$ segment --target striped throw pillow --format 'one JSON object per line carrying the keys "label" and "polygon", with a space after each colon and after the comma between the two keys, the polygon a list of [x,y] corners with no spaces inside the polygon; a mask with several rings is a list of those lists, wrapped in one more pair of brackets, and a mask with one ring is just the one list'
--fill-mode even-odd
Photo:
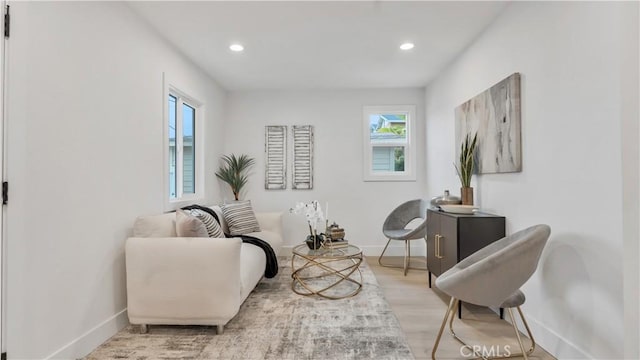
{"label": "striped throw pillow", "polygon": [[224,218],[228,225],[231,236],[241,235],[253,232],[257,232],[261,231],[251,205],[251,201],[240,201],[221,206]]}
{"label": "striped throw pillow", "polygon": [[204,211],[197,209],[193,209],[189,211],[191,215],[196,217],[203,222],[207,230],[209,237],[214,238],[224,238],[225,235],[218,222],[212,215]]}

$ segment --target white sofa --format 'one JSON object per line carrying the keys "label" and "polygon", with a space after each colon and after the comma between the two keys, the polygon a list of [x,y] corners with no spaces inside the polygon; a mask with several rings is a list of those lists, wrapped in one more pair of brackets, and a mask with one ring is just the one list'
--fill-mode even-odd
{"label": "white sofa", "polygon": [[[222,333],[224,325],[236,315],[240,306],[264,275],[266,260],[265,252],[257,246],[243,243],[240,238],[193,238],[177,237],[175,227],[175,212],[165,214],[139,217],[134,225],[133,236],[127,239],[125,248],[126,260],[128,315],[131,324],[141,325],[141,331],[146,332],[148,324],[185,325],[216,325],[218,333]],[[264,240],[270,244],[278,256],[281,252],[283,242],[282,235],[282,213],[255,213],[262,232],[247,234]],[[229,232],[219,207],[213,206],[222,224],[223,230]]]}

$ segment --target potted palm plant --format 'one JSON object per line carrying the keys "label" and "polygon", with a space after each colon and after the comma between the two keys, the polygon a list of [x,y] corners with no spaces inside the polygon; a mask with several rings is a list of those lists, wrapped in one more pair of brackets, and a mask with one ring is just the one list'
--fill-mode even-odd
{"label": "potted palm plant", "polygon": [[247,155],[243,154],[237,157],[233,154],[229,155],[224,155],[222,158],[223,163],[215,174],[221,180],[229,184],[234,195],[236,201],[239,200],[240,193],[249,180],[246,172],[255,162],[255,160]]}
{"label": "potted palm plant", "polygon": [[474,158],[477,140],[477,132],[472,139],[470,134],[466,135],[464,140],[461,145],[460,157],[458,165],[454,164],[459,178],[461,182],[461,196],[463,205],[473,205],[473,189],[471,186],[471,179],[474,169]]}

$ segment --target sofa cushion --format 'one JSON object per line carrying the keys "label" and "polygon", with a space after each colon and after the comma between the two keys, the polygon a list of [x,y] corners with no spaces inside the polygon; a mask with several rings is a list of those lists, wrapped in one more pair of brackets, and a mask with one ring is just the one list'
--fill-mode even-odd
{"label": "sofa cushion", "polygon": [[133,232],[133,237],[142,237],[146,238],[153,237],[176,237],[175,213],[167,213],[166,214],[143,216],[138,217],[134,223]]}
{"label": "sofa cushion", "polygon": [[209,237],[216,238],[224,238],[225,235],[220,225],[216,219],[210,214],[204,211],[197,209],[190,209],[189,213],[199,219],[205,226]]}
{"label": "sofa cushion", "polygon": [[201,220],[196,217],[191,215],[183,210],[176,210],[176,232],[178,237],[210,237],[204,224]]}
{"label": "sofa cushion", "polygon": [[240,277],[241,301],[244,301],[258,283],[265,273],[266,259],[264,251],[260,248],[254,245],[243,242],[240,255]]}
{"label": "sofa cushion", "polygon": [[228,225],[231,236],[248,234],[248,233],[260,231],[260,228],[253,210],[250,201],[241,201],[222,205],[222,210],[224,218]]}
{"label": "sofa cushion", "polygon": [[283,240],[280,234],[271,231],[263,230],[259,232],[253,232],[245,234],[244,235],[255,237],[259,239],[263,240],[268,243],[273,249],[276,255],[276,256],[280,255],[280,251],[283,245]]}

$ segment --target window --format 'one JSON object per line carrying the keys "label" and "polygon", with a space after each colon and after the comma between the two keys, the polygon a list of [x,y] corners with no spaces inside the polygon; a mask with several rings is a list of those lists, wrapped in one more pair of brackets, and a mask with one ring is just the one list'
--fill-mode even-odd
{"label": "window", "polygon": [[165,119],[166,129],[165,147],[166,151],[165,163],[167,168],[168,184],[165,188],[167,193],[169,208],[173,208],[183,201],[192,201],[197,198],[202,198],[203,186],[201,166],[202,142],[198,135],[202,133],[199,120],[202,116],[202,107],[200,103],[184,93],[172,87],[168,87],[166,102],[167,115]]}
{"label": "window", "polygon": [[402,105],[400,106],[365,106],[363,111],[364,129],[364,181],[415,181],[415,119],[415,105]]}

